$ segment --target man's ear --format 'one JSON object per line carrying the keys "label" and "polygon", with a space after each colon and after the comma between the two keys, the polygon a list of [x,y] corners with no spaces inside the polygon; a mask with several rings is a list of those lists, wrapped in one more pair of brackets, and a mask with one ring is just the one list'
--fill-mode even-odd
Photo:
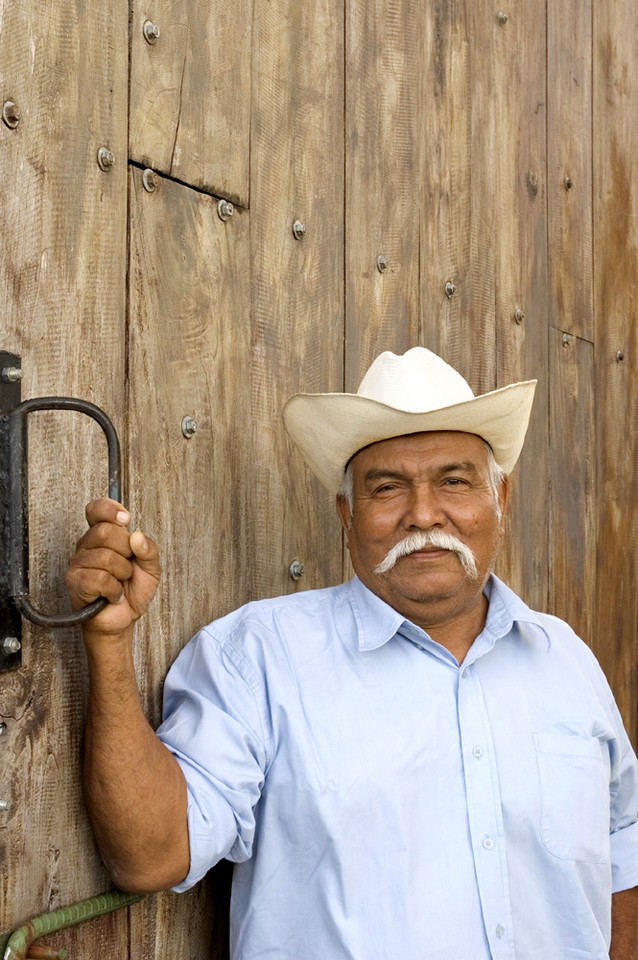
{"label": "man's ear", "polygon": [[336,500],[336,506],[343,528],[346,533],[350,530],[352,519],[352,512],[348,501],[341,495],[337,493]]}
{"label": "man's ear", "polygon": [[509,493],[509,478],[506,474],[499,484],[497,493],[499,506],[501,514],[500,525],[500,530],[502,534],[504,531],[504,520],[507,508]]}

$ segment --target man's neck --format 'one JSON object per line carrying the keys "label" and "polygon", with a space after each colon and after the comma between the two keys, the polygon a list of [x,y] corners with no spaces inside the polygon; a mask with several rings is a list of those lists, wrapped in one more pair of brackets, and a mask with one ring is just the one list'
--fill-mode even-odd
{"label": "man's neck", "polygon": [[455,657],[459,664],[463,662],[476,637],[480,634],[485,625],[489,604],[487,597],[482,592],[477,603],[469,609],[456,614],[452,619],[432,622],[430,619],[426,622],[420,618],[410,618],[419,626],[428,633],[431,639],[445,648]]}

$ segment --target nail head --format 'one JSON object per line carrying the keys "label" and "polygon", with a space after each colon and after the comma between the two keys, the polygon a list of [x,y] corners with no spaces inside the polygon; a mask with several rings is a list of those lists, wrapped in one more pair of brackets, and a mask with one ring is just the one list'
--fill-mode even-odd
{"label": "nail head", "polygon": [[97,154],[97,161],[100,169],[106,172],[112,168],[115,162],[115,156],[112,151],[105,147],[100,147]]}
{"label": "nail head", "polygon": [[2,112],[2,117],[5,125],[11,129],[15,129],[21,121],[22,116],[21,111],[17,104],[10,100],[4,101]]}
{"label": "nail head", "polygon": [[566,333],[563,333],[562,338],[562,345],[565,347],[569,346],[571,339],[570,335]]}
{"label": "nail head", "polygon": [[447,281],[445,285],[445,293],[448,299],[449,299],[455,294],[456,290],[456,286],[452,281]]}
{"label": "nail head", "polygon": [[150,193],[155,191],[158,183],[158,176],[152,169],[148,168],[143,171],[142,177],[143,185],[146,191]]}
{"label": "nail head", "polygon": [[223,199],[219,199],[217,206],[218,214],[220,220],[225,221],[232,217],[234,212],[234,208],[232,203]]}
{"label": "nail head", "polygon": [[508,16],[505,12],[501,11],[498,14],[498,21],[500,25],[504,25],[506,24],[508,20]]}
{"label": "nail head", "polygon": [[304,223],[299,220],[295,220],[292,227],[293,234],[296,240],[302,240],[306,232],[306,228]]}
{"label": "nail head", "polygon": [[194,435],[198,428],[196,422],[193,418],[189,416],[185,416],[182,420],[181,424],[181,428],[184,438],[190,439]]}
{"label": "nail head", "polygon": [[143,27],[143,34],[146,42],[152,45],[160,38],[160,30],[158,26],[150,20],[145,20]]}
{"label": "nail head", "polygon": [[378,270],[382,273],[386,271],[389,265],[389,261],[387,257],[381,254],[377,259],[377,266]]}
{"label": "nail head", "polygon": [[573,181],[571,177],[567,176],[564,181],[564,186],[567,191],[571,190],[573,187]]}
{"label": "nail head", "polygon": [[620,350],[618,350],[616,354],[616,361],[619,363],[623,361],[624,361],[625,357],[624,356],[624,352]]}
{"label": "nail head", "polygon": [[289,573],[291,578],[296,581],[299,580],[304,573],[304,567],[302,563],[297,560],[293,560],[290,564],[289,569]]}

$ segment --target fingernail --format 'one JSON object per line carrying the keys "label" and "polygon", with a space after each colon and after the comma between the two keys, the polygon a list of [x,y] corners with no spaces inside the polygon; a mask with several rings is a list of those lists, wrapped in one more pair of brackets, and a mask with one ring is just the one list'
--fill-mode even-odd
{"label": "fingernail", "polygon": [[120,523],[126,525],[130,520],[130,516],[127,512],[123,511],[119,511],[116,516],[116,520]]}

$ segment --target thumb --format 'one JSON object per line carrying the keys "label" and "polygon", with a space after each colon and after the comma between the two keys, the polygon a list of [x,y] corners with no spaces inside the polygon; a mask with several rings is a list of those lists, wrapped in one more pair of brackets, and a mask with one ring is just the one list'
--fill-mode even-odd
{"label": "thumb", "polygon": [[141,570],[158,580],[160,575],[159,551],[157,546],[153,540],[147,537],[139,529],[130,535],[129,542],[132,554],[133,554],[137,565]]}

